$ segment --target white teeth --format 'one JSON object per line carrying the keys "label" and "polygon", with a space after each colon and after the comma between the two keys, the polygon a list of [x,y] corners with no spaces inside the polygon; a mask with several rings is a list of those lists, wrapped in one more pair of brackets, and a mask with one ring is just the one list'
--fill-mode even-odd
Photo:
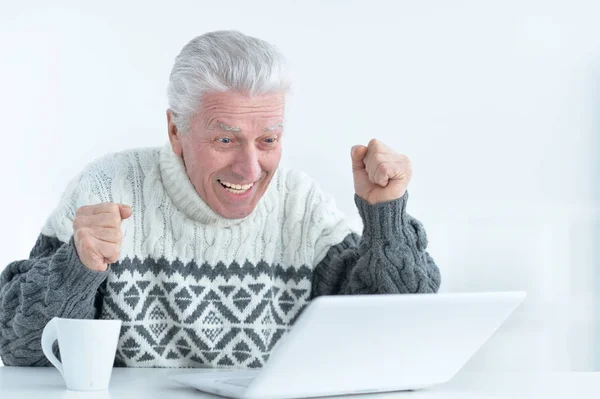
{"label": "white teeth", "polygon": [[230,183],[224,181],[220,181],[220,183],[230,188],[237,190],[242,190],[244,191],[252,187],[254,183],[242,185]]}
{"label": "white teeth", "polygon": [[230,183],[224,181],[220,181],[221,184],[225,186],[226,190],[227,190],[235,194],[240,194],[245,192],[253,186],[253,183],[249,184],[242,185]]}
{"label": "white teeth", "polygon": [[226,190],[235,194],[241,194],[247,191],[248,190],[237,190],[229,188],[226,188]]}

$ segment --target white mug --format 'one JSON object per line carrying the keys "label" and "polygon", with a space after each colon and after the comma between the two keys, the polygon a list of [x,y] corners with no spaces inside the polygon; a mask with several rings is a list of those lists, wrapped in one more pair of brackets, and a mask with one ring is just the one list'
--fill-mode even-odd
{"label": "white mug", "polygon": [[[45,327],[42,336],[42,351],[48,359],[60,372],[66,384],[67,389],[79,391],[95,391],[108,389],[117,347],[122,320],[70,319],[54,317]],[[52,346],[57,339],[62,363],[53,353]]]}

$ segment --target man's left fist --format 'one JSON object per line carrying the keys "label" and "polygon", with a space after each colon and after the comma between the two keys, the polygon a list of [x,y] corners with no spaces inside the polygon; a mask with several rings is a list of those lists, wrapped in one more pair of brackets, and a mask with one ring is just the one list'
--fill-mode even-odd
{"label": "man's left fist", "polygon": [[361,198],[371,204],[389,201],[402,197],[406,191],[412,175],[412,164],[408,157],[395,152],[379,140],[373,138],[366,147],[362,145],[356,145],[352,147],[351,153],[355,192]]}

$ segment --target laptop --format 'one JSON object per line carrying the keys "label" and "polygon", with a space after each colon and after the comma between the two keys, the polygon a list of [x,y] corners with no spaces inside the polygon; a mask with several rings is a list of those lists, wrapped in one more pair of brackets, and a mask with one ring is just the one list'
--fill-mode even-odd
{"label": "laptop", "polygon": [[275,346],[268,361],[262,369],[256,370],[215,369],[173,374],[168,378],[201,391],[238,399],[282,399],[411,390],[429,387],[449,381],[490,337],[524,299],[526,292],[491,292],[487,293],[466,293],[324,296],[312,300],[289,331]]}

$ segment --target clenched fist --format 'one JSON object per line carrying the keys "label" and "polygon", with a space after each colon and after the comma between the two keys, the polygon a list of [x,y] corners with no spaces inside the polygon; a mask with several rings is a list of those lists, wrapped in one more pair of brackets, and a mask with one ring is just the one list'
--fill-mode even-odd
{"label": "clenched fist", "polygon": [[109,264],[114,263],[119,259],[122,240],[121,224],[123,220],[129,218],[133,212],[130,206],[112,203],[104,203],[102,204],[84,206],[77,209],[73,223],[74,233],[74,240],[78,256],[83,264],[89,269],[95,271],[106,271]]}
{"label": "clenched fist", "polygon": [[355,192],[361,198],[371,204],[375,204],[401,198],[405,193],[412,176],[412,164],[408,157],[396,152],[379,140],[372,139],[367,146],[357,145],[352,148],[351,153]]}

